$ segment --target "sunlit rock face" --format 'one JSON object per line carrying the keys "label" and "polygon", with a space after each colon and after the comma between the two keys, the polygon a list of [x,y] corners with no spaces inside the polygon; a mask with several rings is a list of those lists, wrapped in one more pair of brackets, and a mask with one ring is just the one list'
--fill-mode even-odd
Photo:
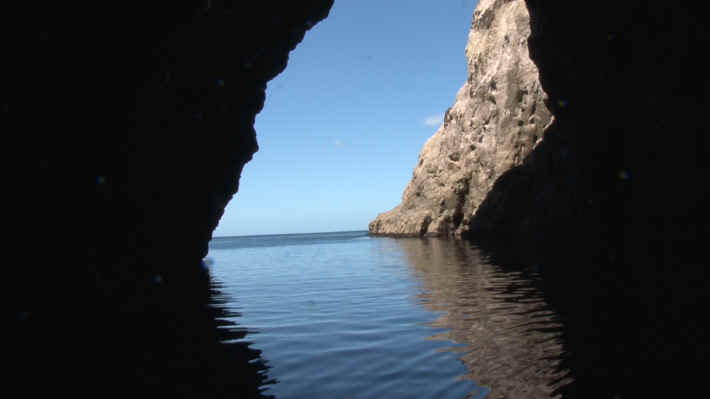
{"label": "sunlit rock face", "polygon": [[528,38],[531,32],[529,14],[524,1],[481,0],[477,5],[465,52],[468,69],[468,76],[452,107],[447,110],[441,127],[423,146],[411,181],[406,188],[400,205],[388,212],[380,214],[368,227],[372,233],[402,235],[462,235],[468,231],[470,221],[496,180],[506,171],[524,162],[526,157],[541,140],[553,118],[545,104],[546,97],[538,78],[539,73],[528,52]]}

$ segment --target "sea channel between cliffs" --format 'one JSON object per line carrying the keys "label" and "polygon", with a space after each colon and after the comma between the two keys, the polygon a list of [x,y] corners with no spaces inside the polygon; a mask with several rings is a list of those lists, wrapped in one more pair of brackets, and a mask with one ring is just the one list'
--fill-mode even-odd
{"label": "sea channel between cliffs", "polygon": [[[657,1],[576,3],[535,0],[480,1],[473,21],[467,55],[469,74],[436,135],[425,146],[400,206],[375,218],[370,233],[424,236],[405,240],[361,235],[356,243],[328,243],[345,259],[360,259],[370,273],[344,289],[387,290],[393,312],[356,317],[388,317],[406,305],[409,318],[385,320],[404,334],[444,328],[426,347],[419,364],[413,351],[406,352],[409,372],[458,374],[447,366],[432,370],[430,362],[453,358],[451,342],[471,344],[459,355],[471,373],[473,395],[505,393],[511,397],[642,397],[692,397],[702,385],[709,353],[706,306],[709,290],[703,247],[708,234],[707,201],[707,63],[699,56],[710,38],[700,6]],[[14,239],[9,251],[21,259],[7,262],[10,305],[9,392],[42,397],[47,389],[80,397],[127,397],[139,393],[156,397],[260,397],[270,384],[267,363],[248,341],[260,332],[239,327],[240,291],[254,288],[238,285],[263,271],[242,263],[267,257],[253,246],[211,257],[211,235],[238,188],[243,169],[258,147],[253,123],[264,102],[266,83],[285,69],[289,53],[314,25],[328,16],[332,0],[272,3],[213,1],[107,3],[90,9],[79,3],[6,3],[0,16],[7,43],[1,107],[4,131],[18,157],[8,160],[8,231]],[[284,311],[317,317],[285,328],[333,322],[333,303],[314,309],[308,296],[288,298],[290,307],[272,308],[266,301],[260,317]],[[263,289],[297,296],[299,290],[332,272],[316,261],[299,287],[275,284]],[[319,260],[310,247],[280,245],[272,266],[288,265],[291,248]],[[372,375],[398,374],[402,365],[373,363]],[[378,262],[372,263],[349,252],[362,244]],[[369,281],[387,269],[394,280]],[[278,349],[298,351],[319,349],[304,346]],[[326,358],[320,371],[329,377]]]}

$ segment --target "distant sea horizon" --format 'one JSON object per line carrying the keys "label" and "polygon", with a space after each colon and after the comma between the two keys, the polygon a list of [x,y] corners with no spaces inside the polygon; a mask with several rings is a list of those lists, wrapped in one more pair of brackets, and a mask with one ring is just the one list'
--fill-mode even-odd
{"label": "distant sea horizon", "polygon": [[357,233],[364,232],[369,233],[369,229],[362,229],[358,230],[337,230],[329,231],[307,232],[276,233],[245,234],[212,236],[212,239],[223,238],[231,238],[254,237],[277,236],[294,235],[307,235],[328,234],[351,233]]}

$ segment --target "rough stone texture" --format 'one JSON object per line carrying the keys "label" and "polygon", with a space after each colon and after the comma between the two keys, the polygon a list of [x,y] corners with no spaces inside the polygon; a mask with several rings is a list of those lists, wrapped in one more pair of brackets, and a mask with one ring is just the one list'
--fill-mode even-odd
{"label": "rough stone texture", "polygon": [[[575,383],[562,390],[563,397],[686,397],[702,386],[702,371],[710,355],[707,310],[710,295],[705,249],[710,223],[707,212],[710,141],[707,137],[708,62],[702,54],[710,35],[701,6],[686,2],[681,5],[665,1],[598,2],[591,4],[526,0],[530,16],[531,34],[528,41],[530,56],[540,70],[540,82],[548,96],[547,107],[555,117],[542,139],[522,163],[499,176],[469,222],[467,236],[510,265],[535,264],[544,272],[545,292],[564,320],[569,364],[573,365]],[[664,381],[649,388],[648,381]]]}
{"label": "rough stone texture", "polygon": [[481,0],[477,5],[465,53],[468,66],[468,79],[459,91],[453,106],[447,110],[441,127],[423,146],[411,181],[404,191],[402,203],[389,212],[382,213],[370,223],[369,230],[375,234],[414,235],[461,235],[467,233],[471,219],[497,179],[505,172],[523,163],[527,156],[542,139],[553,118],[545,105],[546,95],[539,82],[537,68],[530,58],[528,50],[528,38],[531,34],[529,15],[525,1]]}

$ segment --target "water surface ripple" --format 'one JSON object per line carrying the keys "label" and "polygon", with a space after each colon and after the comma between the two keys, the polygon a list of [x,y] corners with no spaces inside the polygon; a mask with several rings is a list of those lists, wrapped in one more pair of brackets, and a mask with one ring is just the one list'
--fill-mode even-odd
{"label": "water surface ripple", "polygon": [[505,271],[488,261],[476,248],[464,243],[442,239],[397,239],[366,236],[366,232],[215,238],[209,247],[213,278],[223,283],[222,291],[239,301],[231,306],[240,314],[238,322],[252,333],[247,336],[253,348],[260,350],[269,367],[268,375],[273,384],[267,386],[264,393],[282,398],[549,398],[560,385],[566,383],[565,371],[559,364],[563,349],[560,341],[561,325],[555,314],[546,304],[536,285],[538,277],[532,270]]}

